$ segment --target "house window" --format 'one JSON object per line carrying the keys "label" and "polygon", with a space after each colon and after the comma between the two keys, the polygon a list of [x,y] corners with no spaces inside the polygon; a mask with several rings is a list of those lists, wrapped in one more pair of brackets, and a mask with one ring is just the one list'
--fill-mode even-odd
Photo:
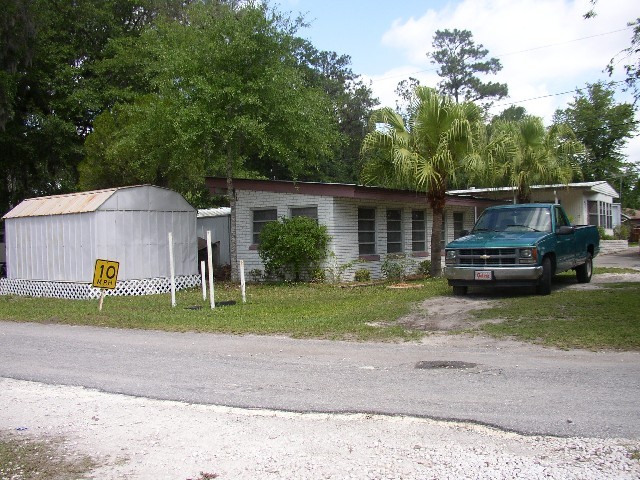
{"label": "house window", "polygon": [[318,219],[318,210],[316,206],[312,207],[292,207],[290,211],[291,213],[291,218],[303,216],[303,217],[307,217],[313,219],[317,221]]}
{"label": "house window", "polygon": [[426,230],[425,211],[421,210],[412,210],[412,252],[426,252]]}
{"label": "house window", "polygon": [[253,243],[258,245],[260,233],[266,224],[273,221],[277,221],[277,209],[274,208],[270,209],[254,210],[253,213]]}
{"label": "house window", "polygon": [[376,242],[375,219],[375,208],[362,208],[358,208],[358,235],[359,255],[368,255],[376,253]]}
{"label": "house window", "polygon": [[596,201],[588,201],[588,221],[589,225],[593,225],[598,226],[599,224],[598,209],[598,202]]}
{"label": "house window", "polygon": [[447,241],[446,228],[447,230],[446,213],[447,212],[443,212],[442,216],[441,233],[441,249],[444,249],[446,245]]}
{"label": "house window", "polygon": [[455,239],[460,238],[464,229],[464,212],[454,212],[453,215],[454,238]]}
{"label": "house window", "polygon": [[388,209],[387,212],[387,253],[397,253],[402,252],[402,214],[401,210],[393,209],[394,210]]}
{"label": "house window", "polygon": [[599,226],[608,229],[612,229],[612,205],[602,201],[588,201],[588,210],[589,224]]}

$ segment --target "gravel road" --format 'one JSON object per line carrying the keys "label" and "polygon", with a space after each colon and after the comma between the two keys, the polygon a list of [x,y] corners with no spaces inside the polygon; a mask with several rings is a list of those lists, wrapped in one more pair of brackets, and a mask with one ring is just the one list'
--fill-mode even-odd
{"label": "gravel road", "polygon": [[216,474],[219,479],[483,479],[640,479],[639,440],[616,439],[561,438],[546,436],[524,436],[478,425],[422,419],[360,414],[301,414],[262,410],[250,410],[155,400],[103,393],[80,387],[55,386],[0,378],[0,430],[12,430],[19,436],[63,438],[66,450],[91,455],[99,465],[90,476],[96,479],[202,479],[201,473]]}

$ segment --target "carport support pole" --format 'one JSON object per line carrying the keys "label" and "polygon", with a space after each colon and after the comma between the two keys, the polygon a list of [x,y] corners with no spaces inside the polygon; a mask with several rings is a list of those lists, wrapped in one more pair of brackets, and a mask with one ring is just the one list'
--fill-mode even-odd
{"label": "carport support pole", "polygon": [[213,278],[213,266],[212,259],[211,236],[211,231],[207,229],[207,254],[208,276],[210,296],[210,305],[211,309],[215,309],[215,300]]}
{"label": "carport support pole", "polygon": [[169,232],[168,235],[169,251],[170,269],[170,275],[171,297],[171,301],[172,307],[176,307],[175,284],[175,271],[174,262],[173,243],[173,239],[172,232]]}
{"label": "carport support pole", "polygon": [[205,262],[204,260],[200,262],[201,278],[202,289],[203,301],[207,300],[206,299],[206,277],[205,279],[206,271]]}

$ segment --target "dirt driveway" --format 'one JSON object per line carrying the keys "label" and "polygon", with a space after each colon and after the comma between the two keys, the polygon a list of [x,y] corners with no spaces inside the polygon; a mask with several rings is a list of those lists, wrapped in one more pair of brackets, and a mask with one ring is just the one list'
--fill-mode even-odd
{"label": "dirt driveway", "polygon": [[[515,295],[526,295],[531,294],[533,289],[526,289],[470,289],[469,295],[452,297],[439,297],[426,300],[415,311],[399,320],[400,324],[410,328],[434,332],[440,331],[463,330],[479,326],[483,323],[475,320],[469,312],[475,310],[479,310],[496,306],[502,298]],[[631,269],[638,270],[638,273],[605,273],[594,275],[591,282],[587,284],[577,284],[573,278],[565,280],[555,279],[554,289],[585,290],[606,288],[606,284],[622,282],[640,282],[640,251],[635,247],[616,253],[596,257],[595,266]]]}

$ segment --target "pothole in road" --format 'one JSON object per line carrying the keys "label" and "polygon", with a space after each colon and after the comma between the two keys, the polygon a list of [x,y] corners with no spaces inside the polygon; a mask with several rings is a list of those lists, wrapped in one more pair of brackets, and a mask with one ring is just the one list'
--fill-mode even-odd
{"label": "pothole in road", "polygon": [[416,363],[415,368],[418,369],[468,369],[476,367],[477,365],[476,363],[466,362],[461,361],[439,360],[434,360],[430,361],[420,361]]}

